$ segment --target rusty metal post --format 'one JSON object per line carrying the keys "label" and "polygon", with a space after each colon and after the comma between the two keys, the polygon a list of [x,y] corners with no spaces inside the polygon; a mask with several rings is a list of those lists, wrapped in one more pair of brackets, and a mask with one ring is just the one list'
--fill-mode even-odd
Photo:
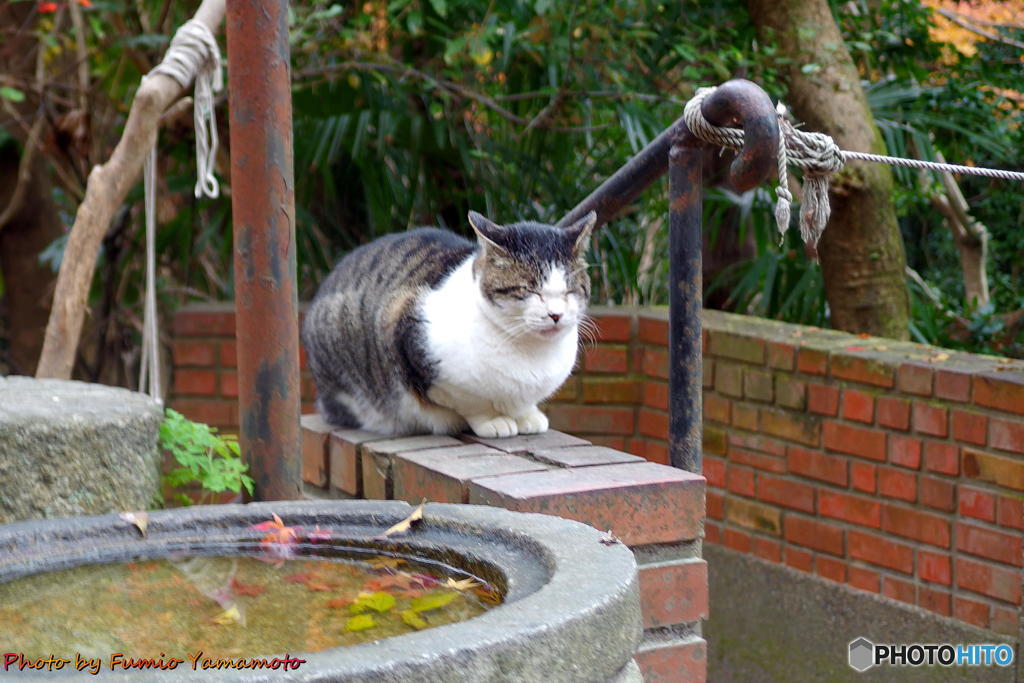
{"label": "rusty metal post", "polygon": [[238,382],[241,433],[240,444],[256,482],[255,497],[260,500],[295,499],[300,497],[299,377],[291,88],[287,20],[288,0],[228,0],[226,22],[228,55],[232,209],[234,232],[234,265]]}
{"label": "rusty metal post", "polygon": [[[693,472],[701,471],[703,413],[701,409],[703,365],[700,313],[703,295],[700,224],[702,205],[701,177],[702,151],[707,145],[687,130],[676,138],[669,155],[669,262],[671,287],[669,298],[669,460],[673,466]],[[753,82],[736,80],[723,84],[702,105],[700,111],[711,123],[720,126],[740,126],[745,134],[743,148],[730,167],[729,182],[738,191],[750,189],[770,176],[774,167],[778,141],[778,123],[768,95]]]}
{"label": "rusty metal post", "polygon": [[[669,420],[670,462],[673,466],[699,473],[702,468],[702,176],[703,151],[708,147],[687,129],[675,137],[669,154],[670,303],[669,348],[670,365],[669,384]],[[707,121],[719,126],[740,126],[745,134],[744,146],[730,167],[728,183],[739,192],[750,189],[769,177],[776,166],[778,124],[770,98],[756,85],[746,80],[734,80],[721,85],[703,104],[701,110]]]}
{"label": "rusty metal post", "polygon": [[702,167],[701,142],[687,131],[671,148],[669,155],[669,265],[670,269],[669,324],[669,453],[671,465],[693,472],[702,472],[702,323]]}

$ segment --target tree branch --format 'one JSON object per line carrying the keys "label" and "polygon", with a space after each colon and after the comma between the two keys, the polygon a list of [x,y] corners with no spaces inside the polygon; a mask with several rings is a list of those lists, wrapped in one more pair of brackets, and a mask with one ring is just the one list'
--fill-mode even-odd
{"label": "tree branch", "polygon": [[[969,213],[969,207],[957,182],[949,172],[941,171],[938,174],[942,188],[942,194],[932,191],[928,192],[930,201],[943,215],[952,235],[959,254],[967,306],[982,308],[990,303],[990,296],[987,274],[987,251],[989,234],[984,225],[973,218]],[[945,162],[940,152],[936,157],[937,162]]]}
{"label": "tree branch", "polygon": [[954,23],[969,31],[987,39],[1024,49],[1024,43],[1000,35],[992,32],[981,29],[969,20],[954,12],[940,8],[935,8],[934,11]]}
{"label": "tree branch", "polygon": [[[37,149],[42,128],[46,120],[45,116],[38,116],[28,134],[19,163],[15,188],[0,216],[0,232],[19,211],[25,198],[32,173],[32,163]],[[5,108],[11,108],[6,99],[4,102]]]}
{"label": "tree branch", "polygon": [[[36,377],[70,378],[86,309],[89,289],[102,240],[116,211],[139,178],[145,157],[156,142],[159,119],[169,105],[183,94],[183,89],[174,79],[158,73],[144,80],[136,92],[122,136],[107,163],[95,166],[89,175],[84,199],[79,207],[62,260],[42,352],[36,372]],[[226,0],[204,0],[194,16],[215,33],[224,18]]]}

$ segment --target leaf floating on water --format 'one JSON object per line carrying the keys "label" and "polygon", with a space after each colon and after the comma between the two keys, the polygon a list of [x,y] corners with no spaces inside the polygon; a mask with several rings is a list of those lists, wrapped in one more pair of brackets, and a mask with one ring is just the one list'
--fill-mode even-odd
{"label": "leaf floating on water", "polygon": [[398,573],[374,577],[365,582],[363,587],[367,592],[384,591],[391,589],[400,590],[406,590],[412,587],[417,581],[410,575],[399,571]]}
{"label": "leaf floating on water", "polygon": [[386,538],[391,536],[408,532],[411,528],[423,519],[423,508],[426,501],[425,498],[418,507],[405,519],[389,528],[377,538]]}
{"label": "leaf floating on water", "polygon": [[310,543],[329,542],[332,537],[330,529],[321,529],[318,525],[306,535]]}
{"label": "leaf floating on water", "polygon": [[128,523],[132,524],[138,528],[143,538],[146,537],[148,524],[148,513],[144,511],[137,511],[135,512],[127,511],[119,513],[119,518]]}
{"label": "leaf floating on water", "polygon": [[418,630],[420,630],[428,627],[429,625],[417,612],[411,609],[401,611],[401,615],[402,621],[406,624]]}
{"label": "leaf floating on water", "polygon": [[266,587],[258,584],[247,584],[240,582],[236,577],[232,577],[230,587],[236,595],[243,596],[248,596],[255,597],[267,591]]}
{"label": "leaf floating on water", "polygon": [[502,597],[498,589],[481,587],[473,592],[485,603],[493,605],[498,605],[502,603]]}
{"label": "leaf floating on water", "polygon": [[212,618],[212,622],[219,625],[228,625],[238,623],[241,621],[241,614],[237,606],[238,605],[231,605],[220,614]]}
{"label": "leaf floating on water", "polygon": [[376,624],[372,616],[368,614],[361,614],[348,619],[345,626],[345,631],[354,632],[363,631],[374,627]]}
{"label": "leaf floating on water", "polygon": [[305,583],[309,591],[314,592],[327,592],[331,590],[331,586],[328,584],[314,581],[310,581]]}
{"label": "leaf floating on water", "polygon": [[468,578],[460,580],[456,580],[449,577],[442,586],[445,588],[450,588],[459,591],[463,591],[472,590],[481,586],[482,585],[471,578]]}
{"label": "leaf floating on water", "polygon": [[349,606],[352,602],[350,599],[342,597],[343,598],[339,598],[333,599],[327,602],[326,606],[330,608],[340,608]]}
{"label": "leaf floating on water", "polygon": [[411,600],[411,610],[417,613],[437,609],[446,605],[452,601],[459,593],[454,592],[433,592]]}
{"label": "leaf floating on water", "polygon": [[268,532],[261,541],[260,545],[269,555],[279,560],[290,558],[294,555],[294,546],[298,539],[297,528],[286,526],[278,515],[273,513],[273,520],[260,523],[250,526],[255,530]]}
{"label": "leaf floating on water", "polygon": [[382,614],[390,610],[396,605],[396,600],[394,596],[388,593],[379,591],[372,593],[363,592],[359,594],[356,599],[349,608],[352,614],[359,614],[368,610],[372,610]]}
{"label": "leaf floating on water", "polygon": [[405,560],[401,558],[384,556],[379,556],[369,560],[369,564],[376,569],[393,569],[405,563]]}

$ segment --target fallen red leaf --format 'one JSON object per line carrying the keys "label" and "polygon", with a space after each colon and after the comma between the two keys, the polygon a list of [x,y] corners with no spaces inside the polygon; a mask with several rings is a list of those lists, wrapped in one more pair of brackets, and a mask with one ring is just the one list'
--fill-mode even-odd
{"label": "fallen red leaf", "polygon": [[294,545],[298,540],[297,528],[285,526],[278,514],[273,514],[273,520],[255,524],[251,528],[260,531],[268,531],[261,541],[261,547],[271,556],[280,559],[286,559],[294,556]]}
{"label": "fallen red leaf", "polygon": [[332,608],[339,608],[346,607],[353,602],[351,599],[345,598],[337,598],[327,602],[325,606]]}
{"label": "fallen red leaf", "polygon": [[231,583],[231,588],[236,595],[243,596],[257,596],[263,593],[267,590],[264,586],[257,584],[246,584],[241,582],[236,578],[232,578]]}
{"label": "fallen red leaf", "polygon": [[331,586],[327,584],[313,581],[310,581],[305,583],[309,591],[314,592],[327,592],[331,590]]}
{"label": "fallen red leaf", "polygon": [[403,574],[394,574],[375,577],[366,581],[363,586],[363,590],[369,592],[387,591],[391,589],[406,589],[412,586],[414,582],[410,576]]}

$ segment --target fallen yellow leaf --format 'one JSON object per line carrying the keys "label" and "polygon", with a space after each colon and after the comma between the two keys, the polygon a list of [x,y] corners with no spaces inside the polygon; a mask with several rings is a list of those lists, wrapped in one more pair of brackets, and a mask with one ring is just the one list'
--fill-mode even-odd
{"label": "fallen yellow leaf", "polygon": [[233,604],[219,615],[212,618],[213,622],[219,625],[227,625],[240,622],[241,620],[241,615],[237,606]]}
{"label": "fallen yellow leaf", "polygon": [[449,588],[460,591],[472,590],[482,585],[471,578],[456,580],[449,577],[443,585],[444,588]]}
{"label": "fallen yellow leaf", "polygon": [[345,631],[356,632],[366,630],[375,626],[375,622],[372,616],[367,614],[362,614],[349,618],[345,626]]}
{"label": "fallen yellow leaf", "polygon": [[423,508],[426,501],[425,498],[418,507],[405,519],[389,528],[377,538],[386,538],[390,536],[407,532],[417,523],[423,519]]}
{"label": "fallen yellow leaf", "polygon": [[428,623],[416,612],[410,609],[401,611],[401,617],[404,623],[418,630],[423,629],[428,627]]}
{"label": "fallen yellow leaf", "polygon": [[148,521],[148,513],[144,511],[138,511],[136,512],[123,512],[119,514],[120,519],[128,523],[135,525],[139,530],[142,536],[145,537],[147,533]]}

